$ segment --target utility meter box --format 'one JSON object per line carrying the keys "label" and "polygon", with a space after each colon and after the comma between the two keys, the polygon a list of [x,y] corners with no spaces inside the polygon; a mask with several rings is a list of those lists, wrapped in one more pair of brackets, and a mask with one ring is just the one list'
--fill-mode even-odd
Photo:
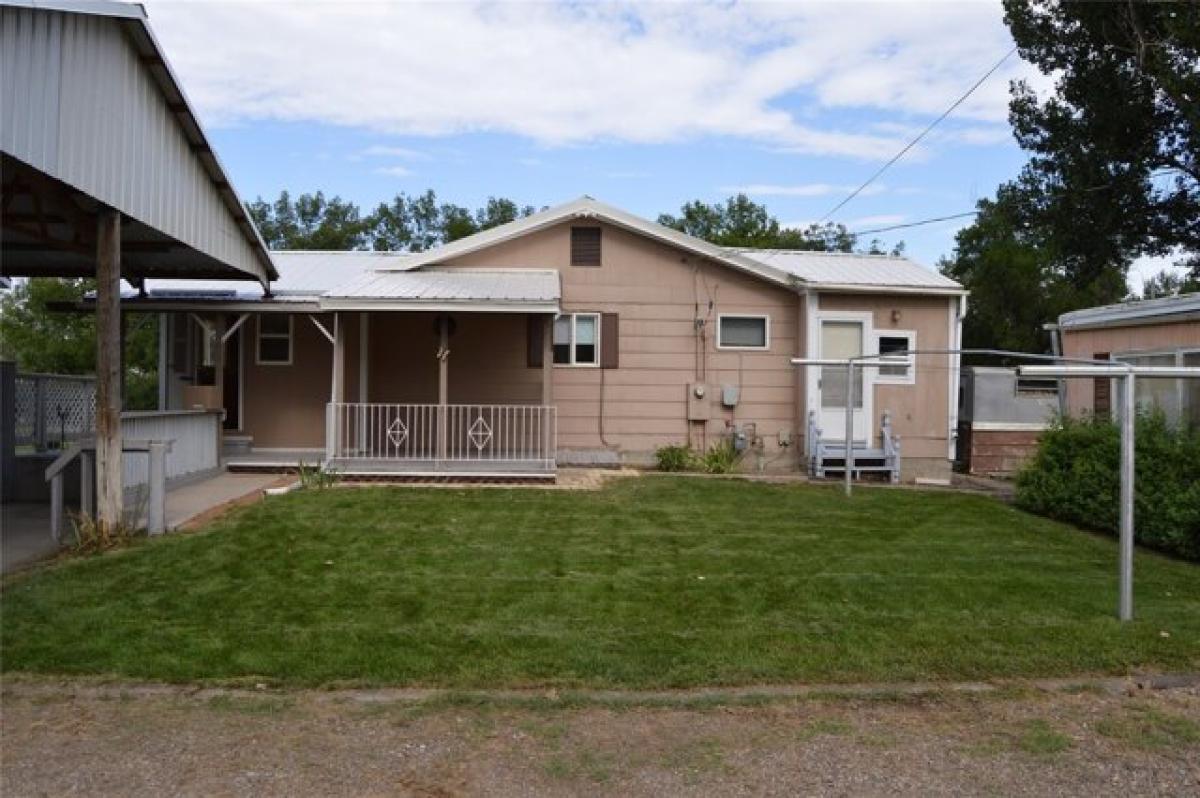
{"label": "utility meter box", "polygon": [[737,406],[739,399],[739,387],[735,385],[727,385],[722,385],[722,404],[726,407],[731,408]]}
{"label": "utility meter box", "polygon": [[702,383],[693,383],[686,386],[687,390],[687,417],[689,421],[708,421],[710,416],[711,399],[708,386]]}

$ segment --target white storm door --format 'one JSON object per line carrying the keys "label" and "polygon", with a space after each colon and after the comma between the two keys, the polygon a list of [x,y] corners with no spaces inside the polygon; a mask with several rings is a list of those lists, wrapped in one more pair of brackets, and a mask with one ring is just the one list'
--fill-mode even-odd
{"label": "white storm door", "polygon": [[[845,441],[847,390],[847,368],[843,366],[822,366],[819,384],[819,424],[825,440],[841,443]],[[863,356],[868,335],[867,322],[855,320],[823,320],[820,324],[820,358],[838,359]],[[870,404],[873,381],[872,370],[855,367],[854,371],[853,440],[857,443],[866,443],[870,437]]]}

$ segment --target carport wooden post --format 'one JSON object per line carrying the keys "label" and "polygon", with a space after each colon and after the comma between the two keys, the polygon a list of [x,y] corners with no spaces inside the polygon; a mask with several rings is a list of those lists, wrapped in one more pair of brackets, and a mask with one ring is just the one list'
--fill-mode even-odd
{"label": "carport wooden post", "polygon": [[110,530],[121,523],[123,511],[123,477],[122,438],[120,422],[121,396],[121,362],[120,351],[121,333],[120,290],[121,261],[120,234],[121,215],[115,210],[104,208],[98,213],[97,235],[96,294],[97,377],[96,394],[96,461],[98,489],[97,523]]}

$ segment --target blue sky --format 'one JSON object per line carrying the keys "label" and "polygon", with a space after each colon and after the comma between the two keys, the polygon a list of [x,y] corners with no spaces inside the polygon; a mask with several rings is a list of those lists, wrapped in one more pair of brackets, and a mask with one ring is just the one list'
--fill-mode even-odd
{"label": "blue sky", "polygon": [[[494,194],[541,207],[586,193],[650,218],[692,199],[716,201],[744,189],[786,224],[816,221],[949,105],[1012,46],[998,2],[916,3],[509,4],[316,2],[177,3],[153,0],[147,4],[153,26],[240,192],[247,198],[321,189],[369,207],[398,193],[434,189],[442,200],[475,207]],[[967,103],[834,219],[855,231],[968,211],[1025,162],[1006,123],[1008,82],[1023,77],[1044,89],[1049,83],[1014,55]],[[878,235],[889,245],[903,239],[914,259],[931,266],[951,249],[962,220]]]}

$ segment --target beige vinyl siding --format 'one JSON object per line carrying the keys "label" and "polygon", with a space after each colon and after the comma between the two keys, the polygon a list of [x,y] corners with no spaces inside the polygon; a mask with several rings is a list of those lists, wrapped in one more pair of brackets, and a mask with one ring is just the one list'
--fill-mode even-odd
{"label": "beige vinyl siding", "polygon": [[[726,431],[727,422],[754,423],[766,442],[768,457],[776,456],[778,432],[785,430],[796,436],[802,425],[798,423],[794,368],[788,362],[796,355],[801,296],[610,225],[602,226],[602,265],[588,268],[570,267],[570,222],[449,261],[443,265],[476,268],[557,268],[562,275],[562,311],[617,313],[620,319],[620,368],[612,369],[555,367],[554,394],[559,413],[559,448],[567,450],[619,449],[623,454],[648,457],[657,446],[688,442],[687,388],[698,379],[698,340],[693,323],[698,303],[707,323],[703,348],[709,388],[710,422],[691,425],[691,440],[696,447],[710,444]],[[717,314],[769,315],[771,349],[762,352],[717,350]],[[720,406],[721,385],[741,385],[739,405],[731,410]],[[466,346],[452,344],[451,379],[463,366],[458,355]],[[604,391],[603,440],[600,420],[601,385]],[[524,348],[514,346],[513,357],[523,358]]]}
{"label": "beige vinyl siding", "polygon": [[[1108,353],[1112,356],[1136,352],[1151,352],[1191,347],[1200,348],[1200,320],[1175,321],[1176,322],[1091,329],[1063,330],[1063,355],[1074,358],[1091,358],[1097,353]],[[1066,383],[1068,412],[1076,416],[1093,410],[1094,381],[1090,379],[1067,379]]]}
{"label": "beige vinyl siding", "polygon": [[[916,384],[880,384],[875,387],[873,430],[878,433],[879,418],[885,410],[891,412],[895,431],[900,436],[903,458],[946,459],[949,433],[949,396],[947,382],[950,378],[951,363],[949,355],[919,355],[916,359]],[[820,294],[819,310],[870,311],[876,336],[891,329],[915,331],[917,349],[949,349],[949,300],[945,297],[927,297],[907,295]],[[899,312],[899,320],[893,321],[893,312]]]}

